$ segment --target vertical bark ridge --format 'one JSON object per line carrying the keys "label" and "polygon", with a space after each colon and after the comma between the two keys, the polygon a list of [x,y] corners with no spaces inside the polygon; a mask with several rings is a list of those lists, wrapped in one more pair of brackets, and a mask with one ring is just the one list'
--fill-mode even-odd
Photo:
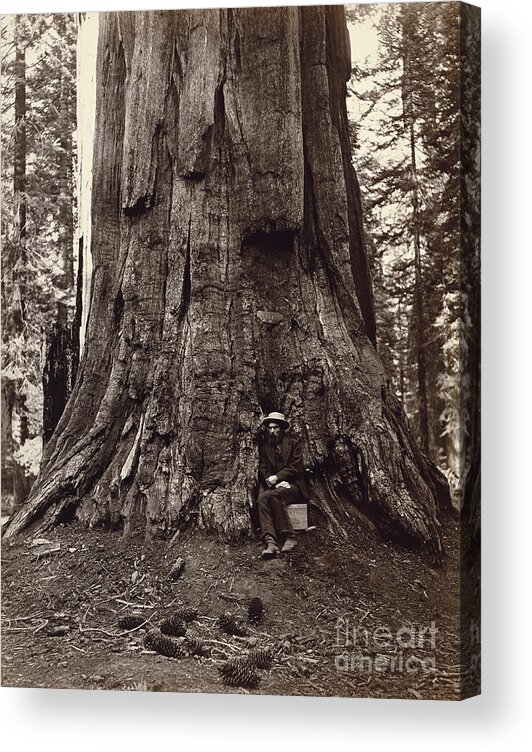
{"label": "vertical bark ridge", "polygon": [[339,134],[348,206],[349,238],[350,258],[353,278],[357,297],[364,319],[367,335],[372,343],[376,346],[376,321],[373,288],[365,242],[361,196],[356,173],[352,167],[347,112],[345,104],[347,95],[346,82],[351,78],[351,60],[348,30],[341,17],[343,10],[341,6],[331,6],[326,15],[326,45],[327,69],[339,71],[337,76],[328,76],[330,102],[332,119]]}

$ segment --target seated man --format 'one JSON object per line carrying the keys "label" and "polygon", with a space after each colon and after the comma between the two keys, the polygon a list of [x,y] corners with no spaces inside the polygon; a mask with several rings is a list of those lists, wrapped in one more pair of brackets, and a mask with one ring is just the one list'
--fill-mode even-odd
{"label": "seated man", "polygon": [[[258,513],[262,536],[266,547],[262,553],[262,558],[273,558],[281,552],[290,552],[295,548],[296,544],[293,528],[287,510],[287,505],[304,502],[308,498],[303,473],[304,469],[301,449],[299,443],[294,439],[284,434],[290,425],[283,414],[273,411],[263,419],[262,423],[266,428],[266,438],[259,448],[259,475],[262,487],[258,499]],[[281,542],[282,548],[278,548]]]}

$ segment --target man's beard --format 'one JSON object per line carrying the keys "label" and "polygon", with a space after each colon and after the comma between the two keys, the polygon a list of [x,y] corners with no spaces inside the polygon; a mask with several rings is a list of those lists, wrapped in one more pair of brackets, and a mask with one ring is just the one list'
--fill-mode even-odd
{"label": "man's beard", "polygon": [[269,445],[274,447],[280,444],[280,443],[282,439],[282,435],[271,435],[268,437],[268,441]]}

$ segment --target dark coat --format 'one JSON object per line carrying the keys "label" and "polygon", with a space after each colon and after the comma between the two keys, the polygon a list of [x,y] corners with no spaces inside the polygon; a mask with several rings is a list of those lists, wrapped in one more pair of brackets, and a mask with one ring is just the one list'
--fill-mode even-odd
{"label": "dark coat", "polygon": [[295,438],[284,436],[281,442],[282,469],[278,470],[276,462],[275,449],[266,441],[259,447],[259,476],[260,482],[263,488],[267,488],[266,479],[273,475],[277,475],[279,481],[286,481],[296,486],[299,490],[303,501],[308,500],[308,492],[304,476],[304,470],[303,457],[300,443]]}

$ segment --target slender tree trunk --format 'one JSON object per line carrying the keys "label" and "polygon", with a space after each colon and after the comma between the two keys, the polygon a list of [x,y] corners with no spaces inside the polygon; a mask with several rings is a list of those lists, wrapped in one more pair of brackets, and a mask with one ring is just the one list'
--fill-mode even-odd
{"label": "slender tree trunk", "polygon": [[103,14],[99,39],[94,174],[92,190],[92,255],[94,267],[84,353],[73,394],[44,453],[40,479],[31,500],[9,526],[8,536],[37,520],[44,527],[77,514],[93,524],[145,527],[147,535],[166,534],[193,523],[232,537],[250,533],[249,509],[258,485],[256,431],[262,411],[284,410],[304,445],[323,519],[340,535],[348,534],[350,520],[364,512],[386,534],[440,555],[438,504],[449,500],[444,479],[414,445],[400,407],[386,388],[386,378],[374,345],[373,299],[361,224],[359,191],[350,161],[345,102],[351,55],[341,6],[303,7]]}
{"label": "slender tree trunk", "polygon": [[1,487],[2,499],[5,501],[8,497],[13,498],[13,479],[14,475],[13,460],[12,418],[13,412],[14,386],[13,381],[2,380],[1,399],[1,424],[2,428],[1,441]]}
{"label": "slender tree trunk", "polygon": [[[14,249],[13,270],[13,296],[11,308],[11,327],[13,336],[25,338],[26,324],[26,281],[27,259],[26,241],[27,227],[26,172],[26,71],[25,50],[18,16],[15,22],[15,110],[13,187],[14,191],[14,222],[13,245]],[[29,438],[28,421],[28,412],[22,379],[17,379],[13,387],[13,399],[7,400],[11,412],[7,421],[13,430],[15,426],[14,415],[18,426],[17,436],[12,436],[11,446],[13,450],[24,443]],[[26,499],[29,489],[23,468],[13,458],[13,494],[14,506],[17,507]]]}
{"label": "slender tree trunk", "polygon": [[398,340],[399,370],[399,391],[401,404],[404,404],[406,388],[405,383],[406,378],[405,371],[405,364],[404,349],[405,335],[403,327],[403,316],[402,303],[399,302],[398,307],[397,324],[399,337]]}
{"label": "slender tree trunk", "polygon": [[413,326],[416,344],[419,403],[419,427],[421,446],[423,452],[428,455],[429,451],[429,431],[425,342],[426,330],[424,306],[424,295],[421,258],[419,184],[417,166],[415,124],[415,116],[413,98],[412,73],[411,68],[412,42],[407,32],[407,25],[403,13],[403,81],[402,79],[404,117],[408,135],[410,152],[410,166],[412,182],[412,225],[414,248],[414,263],[415,273],[413,307]]}
{"label": "slender tree trunk", "polygon": [[13,315],[19,333],[23,330],[25,315],[25,271],[27,264],[26,241],[26,217],[27,213],[26,190],[26,74],[25,51],[18,17],[15,23],[15,99],[14,176],[13,180],[14,198],[14,234],[15,244],[18,248],[15,276],[15,283],[18,288]]}
{"label": "slender tree trunk", "polygon": [[[74,286],[73,239],[74,231],[73,208],[74,193],[73,188],[73,160],[72,143],[73,115],[71,101],[73,88],[72,75],[69,69],[69,58],[70,52],[66,46],[62,53],[59,107],[59,115],[62,126],[60,140],[59,165],[59,210],[58,214],[59,234],[59,249],[63,273],[58,285],[64,294],[64,298],[59,302],[57,322],[66,328],[69,317],[68,296],[72,293]],[[68,18],[65,14],[60,14],[58,29],[59,34],[66,38]]]}
{"label": "slender tree trunk", "polygon": [[[47,335],[45,361],[43,371],[43,445],[48,442],[62,414],[73,387],[79,362],[79,323],[69,321],[69,299],[74,289],[74,261],[73,257],[74,227],[73,145],[72,140],[72,130],[75,126],[75,118],[72,110],[73,74],[69,69],[70,51],[66,45],[62,52],[60,75],[59,117],[62,125],[60,140],[59,163],[59,208],[58,215],[59,237],[59,249],[62,271],[57,287],[64,294],[57,307],[57,318]],[[63,38],[67,38],[67,25],[70,21],[65,13],[58,16],[58,32]],[[81,245],[79,263],[82,264]]]}

